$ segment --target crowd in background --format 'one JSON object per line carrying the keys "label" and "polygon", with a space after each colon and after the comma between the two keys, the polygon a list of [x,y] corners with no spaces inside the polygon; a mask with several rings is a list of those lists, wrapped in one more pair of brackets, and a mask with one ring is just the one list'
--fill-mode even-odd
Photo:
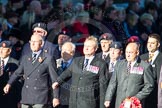
{"label": "crowd in background", "polygon": [[[111,48],[120,49],[116,58],[115,59],[117,60],[125,58],[125,49],[128,43],[133,42],[137,42],[140,46],[139,51],[139,55],[136,56],[142,55],[148,52],[152,52],[153,53],[158,50],[158,54],[162,51],[160,44],[162,42],[160,37],[162,36],[162,0],[130,0],[121,2],[120,0],[54,0],[9,0],[5,1],[1,0],[0,5],[0,42],[6,41],[6,40],[11,42],[12,50],[9,56],[18,60],[21,64],[21,61],[26,54],[30,52],[31,36],[35,33],[41,34],[42,37],[45,43],[42,49],[51,56],[54,56],[54,59],[56,59],[56,65],[60,58],[66,59],[67,56],[68,60],[74,57],[82,56],[84,55],[83,44],[85,40],[90,36],[94,36],[98,40],[100,47],[93,53],[96,53],[98,57],[104,59],[110,67],[111,57],[106,61],[102,54],[104,54],[104,47],[107,47],[105,52],[106,56],[111,56]],[[154,76],[155,80],[155,88],[152,94],[154,95],[149,97],[147,101],[150,104],[150,98],[157,98],[158,83],[160,75],[160,68],[162,63],[158,61],[158,69],[153,70],[158,74]],[[76,50],[74,51],[75,48],[72,49],[74,54],[64,55],[62,47],[67,42],[73,42],[71,43],[67,43],[74,47],[76,44]],[[149,43],[151,43],[150,39],[155,38],[157,46],[153,49],[156,51],[149,51]],[[141,56],[141,60],[146,60],[145,56]],[[151,105],[157,104],[157,100],[155,100],[156,102]],[[118,43],[111,44],[116,41]],[[154,66],[154,62],[150,65]],[[112,108],[115,106],[112,103]],[[61,72],[65,69],[58,71]],[[42,29],[36,29],[37,27]],[[106,39],[106,42],[102,41]],[[0,47],[3,47],[3,43],[2,45]],[[148,108],[149,104],[146,108]]]}
{"label": "crowd in background", "polygon": [[[6,3],[8,4],[2,2],[0,8],[1,11],[0,16],[1,40],[9,39],[8,35],[11,28],[15,28],[20,31],[16,33],[19,40],[21,40],[21,44],[23,45],[28,42],[32,33],[32,25],[37,22],[44,22],[47,24],[48,34],[47,38],[51,43],[57,44],[58,33],[64,28],[70,32],[71,32],[72,41],[75,43],[82,43],[87,36],[92,35],[96,36],[97,38],[102,34],[110,31],[113,35],[115,40],[125,42],[126,39],[134,35],[140,37],[141,47],[142,48],[141,53],[143,53],[147,51],[145,47],[147,38],[150,33],[157,33],[160,35],[162,34],[161,31],[161,15],[161,2],[157,0],[156,1],[152,0],[134,0],[126,1],[122,4],[115,4],[115,0],[100,0],[102,1],[96,0],[95,1],[89,0],[81,0],[77,1],[69,0],[56,0],[50,1],[46,0],[11,0]],[[76,48],[79,50],[81,48]]]}

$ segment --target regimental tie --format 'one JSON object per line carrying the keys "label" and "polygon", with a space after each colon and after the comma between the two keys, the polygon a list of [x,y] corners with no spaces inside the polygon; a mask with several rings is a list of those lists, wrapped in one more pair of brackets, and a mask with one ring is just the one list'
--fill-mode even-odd
{"label": "regimental tie", "polygon": [[127,74],[129,74],[131,70],[131,62],[128,62],[127,69]]}
{"label": "regimental tie", "polygon": [[106,59],[106,55],[104,55],[106,54],[102,55],[102,59],[105,60]]}
{"label": "regimental tie", "polygon": [[110,65],[109,72],[114,72],[114,62],[111,62]]}
{"label": "regimental tie", "polygon": [[88,65],[89,59],[85,59],[84,66],[83,65],[83,70],[87,70],[86,69]]}
{"label": "regimental tie", "polygon": [[4,60],[1,60],[1,64],[0,71],[0,76],[4,75],[3,74],[4,68]]}
{"label": "regimental tie", "polygon": [[37,55],[38,54],[34,53],[32,55],[32,64],[36,61],[36,57]]}
{"label": "regimental tie", "polygon": [[152,59],[154,55],[154,53],[150,54],[149,55],[148,63],[151,63],[152,61]]}

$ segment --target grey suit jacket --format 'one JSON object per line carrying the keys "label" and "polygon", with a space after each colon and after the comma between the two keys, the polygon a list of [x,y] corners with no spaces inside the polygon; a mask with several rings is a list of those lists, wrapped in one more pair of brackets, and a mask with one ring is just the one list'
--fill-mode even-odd
{"label": "grey suit jacket", "polygon": [[[13,83],[18,77],[23,76],[24,78],[24,84],[22,90],[22,96],[21,103],[26,104],[47,104],[49,98],[48,97],[49,93],[50,93],[49,91],[51,84],[50,82],[55,82],[57,77],[55,60],[49,55],[42,52],[37,59],[33,65],[32,62],[32,57],[31,59],[32,54],[31,53],[26,55],[27,56],[23,56],[22,61],[19,67],[14,73],[11,77],[9,81],[8,82],[9,84],[13,84]],[[58,90],[54,90],[56,91],[53,91],[54,95],[54,98],[58,98]]]}
{"label": "grey suit jacket", "polygon": [[88,70],[83,71],[84,57],[83,57],[74,58],[74,59],[72,63],[69,68],[66,69],[61,76],[59,76],[57,80],[58,80],[59,84],[62,84],[66,79],[71,78],[72,78],[72,82],[70,91],[70,95],[69,108],[104,108],[104,98],[108,81],[107,77],[108,73],[108,69],[105,61],[102,60],[97,57],[94,58],[91,63],[91,70],[87,71]]}
{"label": "grey suit jacket", "polygon": [[147,63],[146,63],[143,61],[139,59],[138,59],[134,66],[133,65],[134,70],[136,67],[135,73],[131,73],[127,74],[126,70],[127,68],[127,62],[126,60],[122,60],[117,63],[115,67],[115,70],[112,77],[111,78],[109,85],[107,89],[106,95],[105,98],[106,101],[110,101],[111,102],[113,94],[117,89],[116,100],[115,108],[119,108],[120,105],[125,98],[129,97],[133,97],[133,96],[137,97],[141,101],[147,97],[151,92],[153,90],[154,84],[153,74],[150,67],[152,67]]}

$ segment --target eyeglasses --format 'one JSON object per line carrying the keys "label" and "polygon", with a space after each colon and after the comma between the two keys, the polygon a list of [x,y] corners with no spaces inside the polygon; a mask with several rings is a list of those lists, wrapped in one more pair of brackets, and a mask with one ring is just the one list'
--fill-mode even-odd
{"label": "eyeglasses", "polygon": [[44,31],[37,30],[33,30],[33,33],[37,33],[35,32],[39,33],[43,33]]}

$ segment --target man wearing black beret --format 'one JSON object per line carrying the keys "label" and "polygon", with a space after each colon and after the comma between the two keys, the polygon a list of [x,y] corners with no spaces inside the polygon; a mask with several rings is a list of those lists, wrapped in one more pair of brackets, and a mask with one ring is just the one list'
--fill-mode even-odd
{"label": "man wearing black beret", "polygon": [[[56,58],[55,56],[59,55],[57,54],[59,53],[54,51],[56,47],[55,45],[50,42],[46,40],[47,32],[47,25],[45,23],[41,22],[37,23],[35,23],[32,27],[33,31],[33,34],[37,34],[41,36],[45,41],[44,45],[43,46],[42,50],[50,55],[55,57]],[[22,52],[22,56],[23,56],[29,53],[30,51],[31,53],[30,47],[28,42],[27,44],[25,44]]]}
{"label": "man wearing black beret", "polygon": [[17,108],[17,105],[20,100],[21,96],[21,91],[22,83],[18,81],[17,80],[13,86],[14,86],[14,87],[9,94],[4,95],[3,89],[9,79],[9,78],[14,72],[18,67],[19,63],[17,60],[11,57],[10,58],[11,48],[12,46],[10,41],[2,41],[0,44],[0,103],[1,101],[0,107],[3,108]]}
{"label": "man wearing black beret", "polygon": [[99,39],[101,47],[101,49],[102,51],[96,55],[100,58],[101,58],[107,62],[107,60],[108,62],[110,58],[109,57],[109,51],[111,43],[114,41],[114,38],[112,34],[110,33],[105,33],[101,35]]}
{"label": "man wearing black beret", "polygon": [[62,46],[64,43],[69,41],[70,43],[72,39],[72,34],[70,30],[68,29],[62,29],[62,30],[58,35],[57,43],[58,45],[55,50],[55,52],[58,52],[58,55],[54,57],[57,59],[61,58],[61,52]]}

